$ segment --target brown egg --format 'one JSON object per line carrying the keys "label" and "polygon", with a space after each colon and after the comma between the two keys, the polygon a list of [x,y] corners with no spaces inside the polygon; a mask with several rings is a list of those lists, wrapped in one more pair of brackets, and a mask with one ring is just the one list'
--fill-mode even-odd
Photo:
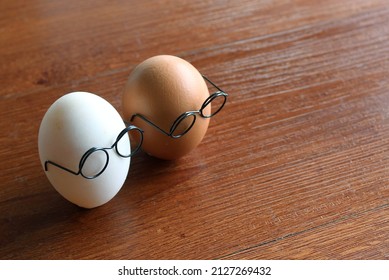
{"label": "brown egg", "polygon": [[[125,121],[130,122],[144,130],[143,150],[147,153],[158,158],[171,160],[179,158],[193,150],[202,140],[208,128],[209,118],[205,118],[193,111],[198,111],[209,95],[208,88],[204,79],[197,69],[185,60],[174,56],[166,55],[159,55],[148,59],[137,66],[129,76],[123,95],[122,105]],[[173,125],[181,115],[192,110],[174,129]],[[204,114],[209,114],[211,110],[210,104],[203,110]],[[188,132],[177,138],[170,137],[179,135],[189,128]],[[190,127],[195,118],[194,125]]]}

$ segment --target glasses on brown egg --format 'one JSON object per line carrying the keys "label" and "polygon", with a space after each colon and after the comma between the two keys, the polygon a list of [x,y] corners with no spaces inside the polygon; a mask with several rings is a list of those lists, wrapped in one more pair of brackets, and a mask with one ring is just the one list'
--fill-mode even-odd
{"label": "glasses on brown egg", "polygon": [[[173,123],[168,131],[166,131],[141,114],[134,114],[131,118],[131,122],[137,117],[148,123],[159,131],[167,136],[174,138],[179,138],[186,134],[193,126],[196,120],[196,115],[199,115],[204,118],[208,118],[212,117],[222,110],[226,102],[228,94],[211,81],[206,76],[202,75],[205,81],[207,82],[217,90],[207,98],[202,105],[199,110],[193,111],[189,111],[185,112],[179,116],[177,118]],[[212,102],[211,110],[209,114],[205,114],[205,109],[209,107]]]}
{"label": "glasses on brown egg", "polygon": [[[111,147],[104,148],[94,147],[91,148],[84,153],[81,158],[78,167],[78,171],[74,171],[70,169],[52,161],[48,160],[44,162],[45,171],[48,171],[48,166],[49,164],[61,169],[74,175],[80,175],[87,179],[93,179],[99,176],[104,172],[108,165],[109,161],[109,157],[108,150],[115,149],[116,153],[121,157],[126,158],[133,156],[134,154],[138,152],[143,142],[143,132],[144,131],[133,125],[129,125],[119,133],[115,141]],[[129,152],[128,146],[125,148],[120,144],[123,136],[131,131],[135,131],[139,134],[138,138],[139,140],[135,148],[131,148],[131,152]],[[103,160],[101,160],[101,153],[103,156]]]}

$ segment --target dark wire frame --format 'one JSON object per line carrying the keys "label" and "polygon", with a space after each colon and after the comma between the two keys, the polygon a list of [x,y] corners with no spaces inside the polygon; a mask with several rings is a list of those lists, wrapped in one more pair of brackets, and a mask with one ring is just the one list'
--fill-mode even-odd
{"label": "dark wire frame", "polygon": [[[167,136],[174,138],[179,138],[186,134],[193,126],[196,120],[196,114],[198,114],[204,118],[208,118],[212,117],[218,113],[224,106],[227,100],[228,94],[211,81],[206,76],[202,75],[203,78],[214,87],[218,90],[210,95],[204,102],[199,110],[195,111],[187,111],[182,114],[175,120],[170,128],[169,132],[167,132],[142,115],[137,113],[132,116],[130,121],[132,122],[136,116],[140,118]],[[208,115],[204,114],[203,111],[210,103],[218,97],[222,97],[223,101],[221,105],[217,110],[212,113]],[[182,121],[191,116],[193,116],[192,122],[182,133],[178,134],[173,134],[179,125]]]}
{"label": "dark wire frame", "polygon": [[[116,153],[121,157],[126,158],[131,157],[139,151],[142,145],[143,141],[143,130],[133,125],[129,125],[119,133],[115,141],[112,146],[107,148],[103,148],[93,147],[86,151],[82,156],[79,163],[79,168],[77,172],[70,169],[52,161],[48,160],[44,162],[45,171],[48,171],[48,163],[55,166],[74,175],[80,175],[87,179],[93,179],[99,176],[104,172],[108,165],[109,161],[109,155],[107,151],[108,150],[115,148]],[[101,170],[93,176],[88,176],[83,173],[82,169],[85,163],[89,156],[98,151],[101,151],[105,153],[106,159],[105,164]],[[131,153],[127,155],[120,152],[117,145],[123,136],[133,130],[139,131],[140,136],[140,140],[139,140],[135,149],[131,151]]]}

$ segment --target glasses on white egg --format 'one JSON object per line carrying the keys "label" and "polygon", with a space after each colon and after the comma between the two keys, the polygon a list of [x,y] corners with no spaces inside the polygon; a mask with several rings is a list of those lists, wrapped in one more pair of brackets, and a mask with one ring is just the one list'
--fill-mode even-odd
{"label": "glasses on white egg", "polygon": [[[175,138],[179,138],[186,134],[193,126],[196,120],[196,116],[197,114],[204,118],[208,118],[212,117],[222,110],[226,102],[228,94],[211,81],[206,76],[202,75],[205,81],[207,82],[217,90],[209,96],[204,102],[199,110],[193,111],[188,111],[180,115],[173,123],[168,132],[164,130],[158,126],[150,120],[144,116],[140,114],[134,114],[131,118],[131,122],[137,117],[141,119],[158,130],[162,133],[170,137]],[[210,113],[208,114],[205,113],[205,109],[212,103]]]}
{"label": "glasses on white egg", "polygon": [[[144,131],[133,125],[129,125],[119,133],[115,141],[111,147],[105,148],[93,147],[86,151],[81,158],[79,164],[79,168],[77,172],[70,169],[52,161],[48,160],[44,162],[45,171],[48,171],[48,166],[49,164],[68,172],[74,175],[80,175],[87,179],[93,179],[99,176],[104,172],[108,165],[109,161],[109,157],[108,150],[115,149],[116,153],[123,158],[127,158],[132,156],[138,152],[143,142],[143,132]],[[136,147],[130,151],[128,145],[123,145],[121,141],[124,135],[133,131],[139,134],[137,143],[138,142]],[[100,157],[102,153],[103,157]]]}

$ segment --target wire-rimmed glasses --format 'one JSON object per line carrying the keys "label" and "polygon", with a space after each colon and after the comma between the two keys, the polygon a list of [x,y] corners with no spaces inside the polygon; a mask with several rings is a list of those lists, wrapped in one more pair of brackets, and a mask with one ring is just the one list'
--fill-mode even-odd
{"label": "wire-rimmed glasses", "polygon": [[[170,128],[169,132],[164,130],[142,115],[137,113],[132,116],[130,121],[132,122],[136,116],[140,118],[158,130],[162,133],[170,137],[175,138],[179,138],[186,134],[193,126],[196,120],[196,114],[198,114],[204,118],[208,118],[212,117],[218,113],[224,106],[226,102],[228,94],[221,89],[204,75],[201,76],[211,85],[218,90],[210,95],[204,102],[199,110],[195,111],[187,111],[182,114],[175,120]],[[212,103],[217,105],[212,107],[209,114],[205,113],[205,109]],[[189,120],[186,123],[186,127],[183,127],[184,123],[184,120]]]}
{"label": "wire-rimmed glasses", "polygon": [[[52,161],[48,160],[44,162],[45,171],[48,171],[48,165],[50,164],[70,173],[74,175],[80,175],[87,179],[93,179],[99,176],[104,172],[108,165],[109,161],[109,155],[107,151],[115,148],[116,153],[123,158],[127,158],[132,156],[139,151],[143,141],[143,130],[133,125],[129,125],[119,133],[115,141],[111,147],[105,148],[93,147],[86,151],[82,156],[79,163],[79,168],[77,172],[70,169]],[[128,146],[124,151],[119,144],[124,135],[131,131],[137,131],[139,134],[139,140],[136,147],[129,152]],[[105,160],[101,161],[101,157],[100,152],[105,156]]]}

